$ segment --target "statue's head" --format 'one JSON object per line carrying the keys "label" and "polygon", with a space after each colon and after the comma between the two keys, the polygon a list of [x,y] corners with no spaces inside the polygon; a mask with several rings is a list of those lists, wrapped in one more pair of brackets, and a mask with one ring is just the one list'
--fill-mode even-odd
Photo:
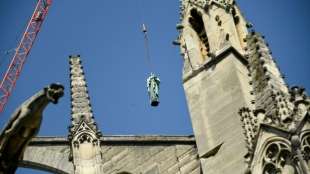
{"label": "statue's head", "polygon": [[49,101],[50,101],[55,104],[59,103],[58,102],[58,99],[64,95],[64,86],[58,83],[54,83],[50,84],[47,88],[45,88],[46,95]]}

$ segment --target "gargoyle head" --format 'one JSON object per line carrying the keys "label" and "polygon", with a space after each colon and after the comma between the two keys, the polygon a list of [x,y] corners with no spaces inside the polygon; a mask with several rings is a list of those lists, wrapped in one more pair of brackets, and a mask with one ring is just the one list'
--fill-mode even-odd
{"label": "gargoyle head", "polygon": [[64,86],[58,83],[54,83],[50,84],[47,88],[45,88],[46,95],[49,101],[50,101],[55,104],[59,103],[58,102],[58,99],[64,95]]}

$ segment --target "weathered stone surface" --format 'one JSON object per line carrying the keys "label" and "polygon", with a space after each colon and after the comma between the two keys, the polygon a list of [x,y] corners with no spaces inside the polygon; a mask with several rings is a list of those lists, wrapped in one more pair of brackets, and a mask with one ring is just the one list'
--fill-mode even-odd
{"label": "weathered stone surface", "polygon": [[[227,57],[217,64],[216,64],[214,68],[201,72],[191,79],[184,83],[184,87],[186,94],[192,121],[194,131],[200,156],[207,156],[202,162],[204,171],[212,170],[216,173],[238,173],[244,169],[244,161],[243,157],[246,153],[246,148],[243,139],[242,129],[237,111],[241,107],[248,104],[250,99],[249,92],[249,88],[241,82],[248,81],[248,80],[246,67],[238,60],[234,54],[228,53]],[[209,154],[211,155],[214,148],[215,148],[221,144],[223,144],[215,156],[209,158]]]}
{"label": "weathered stone surface", "polygon": [[[135,174],[172,174],[176,173],[189,174],[200,174],[200,164],[194,138],[193,137],[171,136],[105,136],[100,139],[100,161],[102,173],[115,174],[123,172],[127,172]],[[69,142],[65,138],[55,137],[38,137],[33,139],[28,148],[26,149],[24,157],[20,164],[20,166],[40,169],[54,173],[65,174],[73,173],[73,163],[69,161],[70,147]]]}
{"label": "weathered stone surface", "polygon": [[[208,1],[190,0],[183,0],[181,10],[182,18],[181,25],[184,26],[180,33],[181,52],[185,55],[185,63],[186,71],[183,71],[183,83],[197,145],[199,154],[201,161],[203,173],[218,173],[222,174],[241,173],[245,168],[244,155],[248,152],[244,140],[243,130],[238,113],[239,109],[244,106],[251,107],[251,101],[253,98],[250,93],[252,89],[249,83],[247,64],[244,54],[244,49],[245,45],[243,38],[248,34],[245,24],[246,22],[233,1],[222,1],[212,0]],[[203,39],[200,32],[194,28],[202,28],[206,34],[209,48],[209,54],[204,56],[202,47],[200,46]],[[197,23],[194,25],[191,21],[193,17],[199,20],[199,16],[192,15],[194,10],[198,11],[201,15],[203,23]],[[193,62],[193,68],[189,70],[188,62]],[[200,27],[194,26],[199,24]]]}
{"label": "weathered stone surface", "polygon": [[19,165],[23,167],[34,168],[45,171],[47,171],[58,174],[69,174],[73,173],[73,164],[69,161],[70,149],[69,143],[66,138],[58,137],[38,137],[40,138],[35,138],[31,141],[29,146],[26,148],[23,159]]}

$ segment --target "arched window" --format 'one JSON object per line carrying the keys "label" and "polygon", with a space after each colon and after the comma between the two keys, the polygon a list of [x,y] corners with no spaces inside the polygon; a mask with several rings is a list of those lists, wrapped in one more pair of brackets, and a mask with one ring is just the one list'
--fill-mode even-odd
{"label": "arched window", "polygon": [[310,132],[305,133],[302,137],[301,142],[301,144],[303,153],[305,156],[305,160],[307,161],[309,168],[310,166]]}
{"label": "arched window", "polygon": [[196,10],[197,9],[193,9],[190,11],[190,15],[189,22],[194,30],[195,30],[200,40],[200,49],[203,56],[203,57],[207,56],[208,53],[210,49],[209,46],[209,44],[206,32],[204,25],[204,24],[201,13]]}
{"label": "arched window", "polygon": [[263,152],[262,161],[262,168],[263,174],[297,174],[297,172],[294,166],[291,151],[290,146],[284,142],[278,141],[268,143]]}

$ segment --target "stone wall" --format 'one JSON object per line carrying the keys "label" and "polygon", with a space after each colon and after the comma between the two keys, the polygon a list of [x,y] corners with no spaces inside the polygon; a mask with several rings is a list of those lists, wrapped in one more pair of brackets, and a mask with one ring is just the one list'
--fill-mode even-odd
{"label": "stone wall", "polygon": [[[101,138],[101,170],[106,174],[115,174],[125,172],[136,174],[173,174],[177,173],[182,174],[200,174],[200,164],[194,138],[185,136],[105,136]],[[28,148],[26,149],[23,161],[20,164],[20,166],[38,169],[60,174],[73,173],[73,165],[71,161],[69,161],[70,149],[69,143],[66,138],[56,137],[38,137],[33,140]]]}

